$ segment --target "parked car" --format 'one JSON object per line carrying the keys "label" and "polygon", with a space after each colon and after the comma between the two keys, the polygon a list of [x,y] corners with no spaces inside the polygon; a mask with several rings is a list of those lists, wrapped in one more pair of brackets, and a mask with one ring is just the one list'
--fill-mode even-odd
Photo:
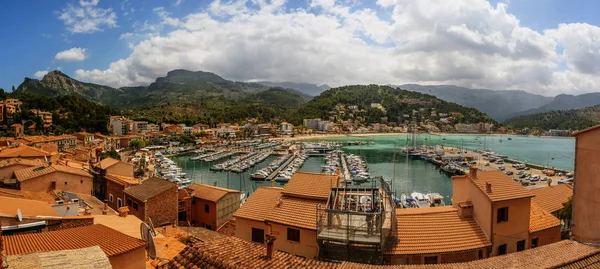
{"label": "parked car", "polygon": [[568,179],[560,180],[559,179],[558,184],[563,184],[572,183],[574,182],[574,178],[566,178]]}
{"label": "parked car", "polygon": [[538,181],[540,180],[540,176],[539,175],[536,175],[532,176],[528,179],[531,181]]}
{"label": "parked car", "polygon": [[511,171],[505,171],[505,174],[511,176],[509,175],[513,175],[513,172]]}
{"label": "parked car", "polygon": [[504,166],[500,166],[497,168],[501,171],[504,171],[505,169],[505,167]]}
{"label": "parked car", "polygon": [[539,180],[543,181],[547,181],[549,178],[550,177],[543,177]]}

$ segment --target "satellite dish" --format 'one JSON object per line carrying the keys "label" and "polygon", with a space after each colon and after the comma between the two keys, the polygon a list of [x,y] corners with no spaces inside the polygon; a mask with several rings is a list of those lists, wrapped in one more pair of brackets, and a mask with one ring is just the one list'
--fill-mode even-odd
{"label": "satellite dish", "polygon": [[18,208],[17,213],[17,218],[20,223],[23,219],[22,213],[20,209],[21,208]]}
{"label": "satellite dish", "polygon": [[144,222],[143,221],[140,225],[140,231],[142,240],[143,240],[147,243],[146,246],[146,250],[148,254],[148,255],[151,259],[155,259],[156,257],[156,249],[154,240],[152,235],[150,226]]}

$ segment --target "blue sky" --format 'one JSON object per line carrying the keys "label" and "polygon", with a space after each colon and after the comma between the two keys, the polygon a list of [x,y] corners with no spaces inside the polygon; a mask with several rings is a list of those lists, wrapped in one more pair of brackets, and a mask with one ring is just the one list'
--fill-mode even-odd
{"label": "blue sky", "polygon": [[[143,0],[101,0],[53,1],[39,0],[35,1],[5,1],[0,12],[0,31],[3,37],[0,72],[0,87],[9,91],[13,85],[17,87],[25,77],[41,76],[44,72],[58,69],[77,79],[115,86],[147,84],[168,71],[177,68],[212,71],[230,79],[288,81],[338,85],[350,83],[399,83],[447,84],[498,89],[521,89],[546,95],[595,91],[600,82],[595,80],[600,67],[590,61],[600,54],[599,18],[596,12],[600,6],[597,1],[521,0],[502,1],[468,0],[420,0],[406,5],[390,0],[371,1],[331,0],[270,1],[258,0],[239,1]],[[448,2],[452,4],[447,10],[455,8],[460,15],[448,13],[438,6]],[[586,38],[576,42],[571,37],[575,32]],[[491,70],[483,70],[475,65],[484,61]],[[559,24],[569,24],[569,27],[559,28]],[[505,8],[506,15],[497,13]],[[504,35],[499,41],[498,32]],[[403,14],[395,17],[395,11]],[[393,58],[395,63],[386,63]]]}

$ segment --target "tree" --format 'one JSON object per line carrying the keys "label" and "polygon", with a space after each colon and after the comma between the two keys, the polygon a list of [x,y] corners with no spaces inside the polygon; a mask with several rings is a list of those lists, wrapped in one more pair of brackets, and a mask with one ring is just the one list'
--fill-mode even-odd
{"label": "tree", "polygon": [[567,220],[570,221],[572,216],[572,197],[569,197],[567,202],[563,203],[563,207],[558,213],[559,219],[563,220]]}
{"label": "tree", "polygon": [[121,158],[118,152],[115,152],[117,151],[113,149],[113,150],[106,152],[102,152],[100,155],[101,160],[106,158],[109,157],[113,158],[114,159],[120,160]]}

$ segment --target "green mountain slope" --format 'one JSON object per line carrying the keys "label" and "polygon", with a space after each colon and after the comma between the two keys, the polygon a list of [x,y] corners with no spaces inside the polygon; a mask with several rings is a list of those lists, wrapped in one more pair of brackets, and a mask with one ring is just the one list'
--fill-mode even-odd
{"label": "green mountain slope", "polygon": [[[420,111],[416,114],[418,120],[435,120],[435,117],[431,117],[431,111],[436,111],[436,113],[444,113],[457,112],[463,115],[459,122],[465,123],[494,122],[488,115],[473,108],[466,107],[453,103],[444,101],[439,99],[434,96],[387,86],[371,85],[353,85],[329,89],[297,109],[289,116],[291,122],[295,124],[300,124],[304,118],[329,118],[329,111],[334,110],[335,106],[339,104],[347,106],[355,105],[364,110],[360,116],[365,117],[366,123],[372,123],[379,122],[382,117],[387,117],[389,121],[402,123],[407,119],[403,115],[413,115],[413,111]],[[385,113],[379,109],[371,108],[371,103],[379,103],[386,109]]]}
{"label": "green mountain slope", "polygon": [[554,111],[514,117],[506,120],[504,124],[518,129],[525,128],[535,128],[544,130],[555,129],[563,129],[578,130],[590,127],[595,125],[600,124],[600,105],[578,109]]}

